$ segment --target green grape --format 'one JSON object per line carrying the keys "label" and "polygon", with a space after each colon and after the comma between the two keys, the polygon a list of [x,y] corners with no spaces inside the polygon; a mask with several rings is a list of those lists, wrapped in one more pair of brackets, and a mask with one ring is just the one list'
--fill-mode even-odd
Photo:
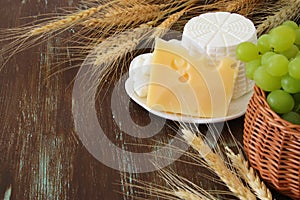
{"label": "green grape", "polygon": [[282,114],[282,119],[283,119],[293,124],[295,124],[300,125],[300,114],[296,112],[292,111],[291,111],[287,113],[283,115]]}
{"label": "green grape", "polygon": [[267,34],[263,34],[265,35],[261,35],[258,39],[257,42],[257,46],[260,53],[265,53],[271,50],[271,47],[269,41],[269,35]]}
{"label": "green grape", "polygon": [[253,77],[254,73],[259,66],[261,66],[261,61],[260,59],[256,59],[254,60],[253,60],[247,63],[246,64],[245,69],[246,67],[246,75],[249,79],[253,80]]}
{"label": "green grape", "polygon": [[258,87],[265,91],[270,91],[277,90],[281,88],[281,78],[279,77],[275,77],[269,74],[264,67],[258,67],[255,71],[253,75],[253,79]]}
{"label": "green grape", "polygon": [[266,68],[267,72],[273,76],[281,76],[287,73],[288,73],[288,68],[289,60],[284,56],[280,54],[277,54],[270,56],[267,63],[263,66]]}
{"label": "green grape", "polygon": [[298,55],[299,50],[297,46],[296,45],[292,45],[291,48],[290,48],[287,50],[280,53],[283,55],[288,59],[290,59],[296,57],[297,53]]}
{"label": "green grape", "polygon": [[254,44],[250,42],[243,42],[239,44],[236,49],[236,55],[239,60],[246,62],[248,62],[259,57],[258,47]]}
{"label": "green grape", "polygon": [[300,79],[300,57],[297,57],[292,60],[290,62],[288,66],[288,71],[290,76],[296,79]]}
{"label": "green grape", "polygon": [[293,78],[288,74],[286,75],[281,78],[281,82],[282,88],[283,90],[289,93],[295,93],[300,92],[300,81],[299,79],[295,79]]}
{"label": "green grape", "polygon": [[286,21],[282,23],[284,24],[281,24],[289,27],[293,29],[297,29],[298,27],[297,23],[293,21],[289,20]]}
{"label": "green grape", "polygon": [[274,55],[276,55],[276,53],[272,52],[267,52],[261,56],[261,63],[262,65],[266,65],[267,64],[270,57]]}
{"label": "green grape", "polygon": [[270,106],[272,110],[279,114],[282,114],[290,112],[294,107],[295,103],[293,97],[288,93],[282,90],[275,90],[271,92],[270,92],[267,97],[267,101]]}
{"label": "green grape", "polygon": [[300,45],[300,28],[294,30],[296,35],[295,42],[293,42],[297,45]]}
{"label": "green grape", "polygon": [[269,40],[271,47],[273,47],[275,51],[280,52],[284,51],[288,49],[292,46],[295,41],[296,37],[296,35],[295,31],[291,28],[287,26],[281,25],[271,30],[269,34]]}

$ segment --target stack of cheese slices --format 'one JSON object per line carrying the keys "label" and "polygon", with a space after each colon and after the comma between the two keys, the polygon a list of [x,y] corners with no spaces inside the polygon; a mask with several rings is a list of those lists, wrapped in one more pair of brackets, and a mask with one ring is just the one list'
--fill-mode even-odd
{"label": "stack of cheese slices", "polygon": [[147,106],[152,109],[164,112],[196,117],[206,118],[225,117],[227,114],[230,101],[234,98],[239,98],[253,89],[253,82],[247,79],[243,63],[239,63],[235,58],[235,49],[238,44],[245,41],[256,43],[257,40],[255,27],[250,20],[240,15],[226,12],[216,12],[214,13],[206,13],[192,19],[185,25],[182,37],[182,41],[175,40],[165,41],[161,39],[156,39],[155,49],[153,53],[143,54],[134,58],[130,65],[129,74],[133,81],[133,87],[136,94],[141,98],[146,98]]}

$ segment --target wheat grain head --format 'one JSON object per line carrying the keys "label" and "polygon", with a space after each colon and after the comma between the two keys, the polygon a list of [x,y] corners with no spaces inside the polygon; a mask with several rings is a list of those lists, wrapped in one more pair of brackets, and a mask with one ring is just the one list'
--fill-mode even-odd
{"label": "wheat grain head", "polygon": [[261,181],[259,177],[254,170],[240,153],[236,155],[229,147],[226,147],[227,155],[230,159],[233,165],[237,170],[242,177],[249,185],[252,189],[258,198],[262,200],[272,200],[272,194],[265,184]]}
{"label": "wheat grain head", "polygon": [[251,200],[251,199],[255,200],[256,198],[254,194],[246,187],[244,185],[240,179],[231,171],[229,170],[223,160],[216,154],[210,148],[201,138],[193,134],[190,130],[184,129],[182,131],[184,139],[198,152],[200,156],[204,158],[208,165],[220,178],[227,186],[233,194],[237,197],[242,200]]}
{"label": "wheat grain head", "polygon": [[104,8],[115,2],[113,0],[112,2],[102,5],[98,5],[97,7],[93,7],[86,10],[83,10],[76,13],[72,14],[66,16],[61,19],[52,21],[40,26],[41,27],[37,27],[30,31],[29,35],[33,36],[45,33],[47,33],[63,29],[63,28],[68,27],[72,25],[76,24],[81,21],[89,17],[90,17]]}
{"label": "wheat grain head", "polygon": [[260,35],[283,23],[284,21],[289,20],[295,20],[299,18],[300,14],[300,0],[285,0],[277,2],[280,5],[286,5],[284,6],[279,8],[280,10],[276,12],[272,15],[271,16],[267,16],[265,20],[260,23],[257,27],[257,34]]}

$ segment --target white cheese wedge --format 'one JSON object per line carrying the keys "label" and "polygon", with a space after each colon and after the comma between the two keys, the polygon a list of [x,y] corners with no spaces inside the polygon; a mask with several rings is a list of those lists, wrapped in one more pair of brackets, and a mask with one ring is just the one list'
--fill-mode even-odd
{"label": "white cheese wedge", "polygon": [[181,114],[196,117],[205,117],[209,118],[216,117],[225,117],[232,97],[235,79],[238,72],[238,67],[235,59],[228,57],[223,57],[217,67],[208,66],[206,55],[193,55],[185,48],[176,41],[165,41],[161,39],[156,39],[155,49],[153,55],[149,86],[148,85],[147,104],[149,108],[169,113]]}
{"label": "white cheese wedge", "polygon": [[129,71],[129,77],[132,78],[133,82],[133,88],[135,93],[141,98],[147,97],[149,78],[150,80],[150,72],[152,60],[152,56],[151,52],[146,54],[141,54],[134,58],[130,64]]}
{"label": "white cheese wedge", "polygon": [[[206,13],[199,16],[195,17],[188,21],[184,28],[182,39],[183,46],[192,51],[203,53],[207,53],[210,59],[210,64],[214,65],[219,62],[222,57],[227,56],[235,57],[235,50],[238,44],[245,41],[256,43],[257,41],[256,30],[254,24],[248,19],[241,15],[224,12],[217,12],[213,13]],[[247,78],[243,64],[241,65],[238,77],[235,86],[233,97],[235,99],[240,97],[253,89],[254,82]]]}

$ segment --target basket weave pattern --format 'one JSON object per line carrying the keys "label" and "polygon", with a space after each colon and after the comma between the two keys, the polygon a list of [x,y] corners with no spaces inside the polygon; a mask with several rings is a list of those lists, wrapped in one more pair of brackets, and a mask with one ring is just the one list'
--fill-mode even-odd
{"label": "basket weave pattern", "polygon": [[250,101],[245,115],[244,132],[243,142],[245,151],[249,159],[251,166],[258,171],[261,177],[268,185],[281,193],[296,199],[300,199],[300,125],[294,125],[280,118],[270,107],[266,101],[266,96],[264,92],[256,86],[254,88],[254,93]]}

